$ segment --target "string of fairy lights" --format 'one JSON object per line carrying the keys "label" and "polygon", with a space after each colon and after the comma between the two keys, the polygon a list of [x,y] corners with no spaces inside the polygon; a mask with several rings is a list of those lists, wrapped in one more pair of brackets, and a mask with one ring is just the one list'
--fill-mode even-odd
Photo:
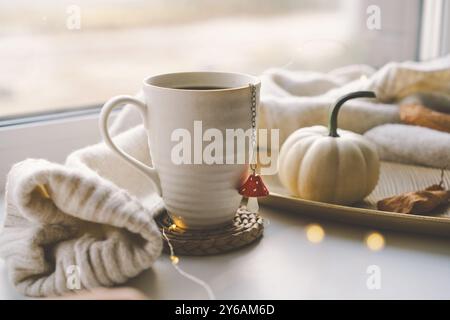
{"label": "string of fairy lights", "polygon": [[[210,286],[203,280],[183,270],[178,264],[180,260],[178,256],[175,255],[174,249],[172,244],[167,236],[164,228],[162,228],[162,234],[168,245],[170,253],[170,258],[172,265],[179,274],[184,277],[203,287],[207,294],[210,300],[215,300],[215,296]],[[168,227],[168,230],[172,231],[177,228],[176,224],[173,224]]]}
{"label": "string of fairy lights", "polygon": [[[170,240],[166,234],[166,229],[170,231],[176,230],[177,226],[176,224],[172,224],[166,228],[162,228],[162,234],[168,246],[170,255],[169,257],[172,265],[179,274],[189,280],[201,286],[206,292],[210,300],[215,300],[215,294],[209,285],[203,280],[185,271],[179,266],[180,258],[176,256],[174,248]],[[306,226],[305,229],[306,237],[312,244],[317,244],[323,241],[325,237],[325,230],[318,224],[314,223]],[[372,251],[379,251],[383,249],[385,244],[384,236],[378,232],[373,231],[367,234],[364,240],[367,247]],[[266,226],[270,225],[270,221],[265,218],[265,224]]]}

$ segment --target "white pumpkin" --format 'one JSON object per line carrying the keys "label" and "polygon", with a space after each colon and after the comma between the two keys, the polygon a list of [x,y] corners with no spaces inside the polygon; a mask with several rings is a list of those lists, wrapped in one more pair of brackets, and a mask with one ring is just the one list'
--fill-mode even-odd
{"label": "white pumpkin", "polygon": [[283,145],[280,151],[278,172],[281,183],[294,195],[304,199],[337,204],[351,204],[365,198],[375,187],[378,181],[380,164],[376,148],[373,144],[361,135],[349,131],[337,129],[337,115],[340,107],[345,101],[357,97],[374,97],[374,93],[362,92],[356,92],[341,98],[333,109],[330,119],[330,124],[328,128],[323,126],[316,126],[299,129],[290,135]]}

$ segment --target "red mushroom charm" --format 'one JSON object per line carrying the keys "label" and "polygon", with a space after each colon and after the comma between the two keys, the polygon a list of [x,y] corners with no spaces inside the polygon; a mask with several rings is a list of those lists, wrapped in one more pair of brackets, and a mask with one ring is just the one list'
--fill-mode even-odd
{"label": "red mushroom charm", "polygon": [[239,188],[239,194],[240,194],[246,197],[261,197],[266,196],[269,194],[268,190],[264,184],[260,175],[253,173],[248,177],[248,178],[244,184]]}
{"label": "red mushroom charm", "polygon": [[256,169],[252,168],[252,174],[248,178],[244,184],[238,189],[238,193],[248,198],[247,206],[247,210],[254,213],[258,212],[259,206],[257,201],[257,197],[268,196],[269,192],[262,179],[260,175],[256,174],[255,170]]}

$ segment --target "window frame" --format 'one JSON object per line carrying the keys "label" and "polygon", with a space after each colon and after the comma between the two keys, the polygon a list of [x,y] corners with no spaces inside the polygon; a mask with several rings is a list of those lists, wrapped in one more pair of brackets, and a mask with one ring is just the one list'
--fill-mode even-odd
{"label": "window frame", "polygon": [[[446,54],[450,53],[450,3],[446,0],[423,0],[422,3],[421,29],[419,39],[420,42],[419,47],[419,54],[418,59],[421,61],[425,61],[433,59]],[[430,34],[434,36],[426,36]]]}
{"label": "window frame", "polygon": [[34,120],[25,117],[14,123],[7,125],[0,126],[0,190],[3,190],[6,182],[7,174],[13,164],[28,158],[41,158],[56,162],[63,163],[67,155],[72,151],[95,143],[100,141],[100,135],[98,127],[99,111],[101,107],[91,108],[90,113],[73,111],[62,112],[57,115],[43,115],[39,117],[34,117]]}

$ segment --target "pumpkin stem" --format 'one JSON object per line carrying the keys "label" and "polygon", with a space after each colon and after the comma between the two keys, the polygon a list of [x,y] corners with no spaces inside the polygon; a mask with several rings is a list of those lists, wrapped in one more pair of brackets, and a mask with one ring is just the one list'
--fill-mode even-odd
{"label": "pumpkin stem", "polygon": [[346,101],[357,98],[375,98],[376,96],[374,92],[370,91],[356,91],[343,96],[337,100],[337,101],[331,112],[329,120],[329,136],[334,137],[339,137],[337,130],[338,127],[337,122],[338,115],[340,108]]}

